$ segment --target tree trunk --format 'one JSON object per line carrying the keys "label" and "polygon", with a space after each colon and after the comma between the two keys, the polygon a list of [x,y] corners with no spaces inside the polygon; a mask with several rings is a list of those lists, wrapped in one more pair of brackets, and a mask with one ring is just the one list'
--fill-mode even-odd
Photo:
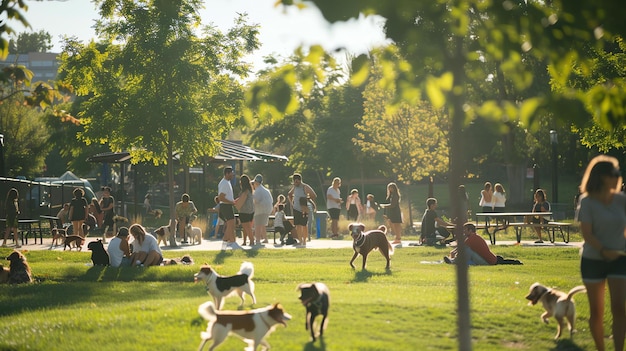
{"label": "tree trunk", "polygon": [[[454,231],[459,251],[459,256],[456,262],[457,280],[457,323],[459,339],[459,351],[472,351],[471,326],[468,267],[462,231],[462,226],[466,219],[467,213],[462,213],[463,202],[459,199],[458,188],[462,181],[464,173],[463,166],[463,157],[461,137],[465,116],[463,105],[465,101],[465,93],[454,93],[454,89],[448,95],[450,109],[449,110],[451,120],[449,137],[450,143],[450,150],[449,154],[450,170],[449,187],[450,199],[454,199],[452,209],[452,218],[456,218],[456,227]],[[452,56],[448,58],[447,67],[451,67],[454,79],[454,87],[466,92],[465,82],[464,59],[465,55],[463,51],[463,37],[455,37],[455,49]]]}
{"label": "tree trunk", "polygon": [[171,141],[168,145],[168,160],[167,164],[168,182],[169,198],[170,220],[170,235],[169,239],[170,243],[170,247],[176,247],[176,218],[175,209],[174,186],[174,171],[173,150]]}

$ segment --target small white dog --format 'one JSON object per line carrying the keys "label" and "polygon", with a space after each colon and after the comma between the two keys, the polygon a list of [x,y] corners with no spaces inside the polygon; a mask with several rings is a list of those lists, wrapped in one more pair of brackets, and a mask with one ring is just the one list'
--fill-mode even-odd
{"label": "small white dog", "polygon": [[207,330],[201,333],[201,341],[199,349],[201,351],[209,340],[213,340],[213,343],[208,350],[213,350],[225,340],[227,336],[231,333],[235,334],[248,343],[248,349],[256,350],[260,344],[266,349],[270,348],[266,338],[275,328],[279,324],[286,326],[286,322],[292,318],[278,303],[262,308],[246,311],[217,311],[214,306],[212,301],[201,304],[198,309],[198,313],[208,322]]}
{"label": "small white dog", "polygon": [[188,225],[185,229],[187,237],[189,237],[190,243],[193,245],[202,243],[202,231],[199,227],[195,227],[190,225]]}
{"label": "small white dog", "polygon": [[567,325],[570,332],[570,339],[574,331],[576,310],[574,302],[571,297],[580,292],[586,292],[586,288],[582,285],[574,287],[567,293],[555,289],[549,288],[539,283],[533,283],[530,288],[529,293],[525,298],[529,301],[528,305],[534,305],[541,301],[545,311],[541,316],[541,320],[546,324],[549,322],[548,318],[554,316],[558,323],[555,340],[560,338],[563,328]]}
{"label": "small white dog", "polygon": [[210,266],[205,264],[201,267],[199,272],[194,275],[194,282],[201,280],[205,282],[207,293],[211,295],[214,299],[215,304],[218,310],[222,309],[225,298],[232,295],[237,294],[241,299],[241,304],[239,307],[242,309],[245,301],[244,294],[250,295],[253,301],[253,305],[256,304],[256,298],[254,294],[254,283],[252,279],[254,272],[254,268],[252,262],[243,262],[241,266],[238,274],[231,276],[224,277],[215,272]]}

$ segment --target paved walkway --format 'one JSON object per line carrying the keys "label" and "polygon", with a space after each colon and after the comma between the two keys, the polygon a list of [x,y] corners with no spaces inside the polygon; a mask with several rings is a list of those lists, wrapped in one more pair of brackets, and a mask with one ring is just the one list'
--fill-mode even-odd
{"label": "paved walkway", "polygon": [[[202,243],[198,245],[180,244],[176,247],[164,246],[160,246],[164,252],[177,251],[219,251],[223,249],[222,240],[202,240]],[[325,238],[319,239],[314,239],[306,244],[306,249],[327,249],[348,248],[352,248],[352,242],[347,235],[341,240],[333,240]],[[38,239],[36,245],[31,237],[28,244],[22,246],[20,250],[52,250],[63,251],[63,245],[52,247],[52,238],[44,238],[42,245]],[[541,244],[536,244],[532,241],[522,241],[520,245],[531,247],[580,247],[583,242],[574,242],[566,243],[557,241],[553,244],[548,242]],[[285,250],[296,249],[303,249],[289,245],[274,245],[270,234],[269,243],[262,246],[241,246],[243,250],[266,249],[281,249]],[[402,245],[395,245],[394,248],[415,248],[417,243],[415,240],[407,240],[402,242]],[[509,246],[516,245],[516,241],[498,241],[496,245]],[[98,239],[98,237],[87,237],[85,245],[83,245],[83,250],[87,252],[87,244]],[[15,245],[9,244],[8,247],[11,248]],[[236,241],[241,244],[241,238]]]}

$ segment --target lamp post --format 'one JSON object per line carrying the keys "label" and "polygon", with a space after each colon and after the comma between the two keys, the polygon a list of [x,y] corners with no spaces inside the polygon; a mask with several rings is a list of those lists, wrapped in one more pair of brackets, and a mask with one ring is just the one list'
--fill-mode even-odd
{"label": "lamp post", "polygon": [[557,147],[558,141],[557,134],[556,130],[550,130],[550,141],[552,148],[552,197],[553,203],[558,203],[558,187],[557,166]]}

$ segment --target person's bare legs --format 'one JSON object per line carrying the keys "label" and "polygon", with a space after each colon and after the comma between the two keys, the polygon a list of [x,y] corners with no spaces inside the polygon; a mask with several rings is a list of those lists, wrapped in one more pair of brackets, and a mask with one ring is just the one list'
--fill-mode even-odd
{"label": "person's bare legs", "polygon": [[600,351],[605,351],[604,340],[603,318],[604,312],[604,298],[605,282],[599,282],[597,283],[585,283],[589,304],[590,315],[589,320],[589,328],[597,350]]}
{"label": "person's bare legs", "polygon": [[332,236],[334,237],[338,236],[338,229],[339,231],[338,224],[338,219],[331,219],[331,228]]}
{"label": "person's bare legs", "polygon": [[542,239],[542,227],[534,227],[535,230],[538,237],[539,242],[540,241],[544,241]]}
{"label": "person's bare legs", "polygon": [[608,278],[608,284],[611,302],[610,302],[613,319],[612,328],[614,347],[616,351],[624,351],[624,341],[626,334],[626,301],[624,297],[626,296],[626,279],[614,278]]}
{"label": "person's bare legs", "polygon": [[224,232],[223,241],[228,242],[236,242],[234,229],[235,229],[234,225],[235,221],[234,219],[230,219],[226,221],[225,226]]}
{"label": "person's bare legs", "polygon": [[401,236],[402,224],[400,223],[391,223],[391,229],[395,236],[394,242],[392,243],[400,243],[401,241]]}
{"label": "person's bare legs", "polygon": [[246,223],[242,223],[242,227],[244,240],[244,242],[246,238],[248,238],[250,242],[250,246],[254,245],[255,242],[252,229],[252,222],[248,222]]}
{"label": "person's bare legs", "polygon": [[153,250],[148,253],[145,258],[144,263],[143,261],[144,266],[156,266],[160,264],[162,258],[160,254],[156,251]]}
{"label": "person's bare legs", "polygon": [[300,241],[299,244],[303,246],[306,246],[307,236],[307,230],[306,226],[300,225],[296,225],[296,231],[298,240]]}

